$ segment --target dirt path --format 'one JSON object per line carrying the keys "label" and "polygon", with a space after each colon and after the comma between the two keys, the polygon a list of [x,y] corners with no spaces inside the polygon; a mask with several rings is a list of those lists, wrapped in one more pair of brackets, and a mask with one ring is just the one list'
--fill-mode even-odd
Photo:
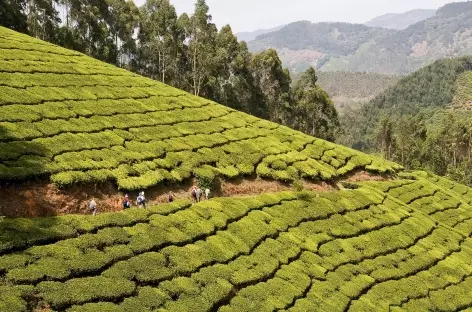
{"label": "dirt path", "polygon": [[[116,186],[111,183],[97,185],[79,186],[67,189],[60,189],[47,182],[29,182],[20,184],[12,183],[0,186],[0,216],[15,217],[40,217],[70,214],[88,214],[88,202],[95,197],[100,212],[122,211],[121,201],[125,193],[119,191]],[[254,178],[249,178],[230,181],[222,181],[217,189],[212,190],[211,196],[224,197],[251,195],[257,195],[261,193],[286,191],[287,190],[294,190],[291,184]],[[190,180],[185,183],[177,185],[158,186],[144,191],[149,205],[167,202],[168,195],[171,190],[174,194],[176,199],[190,199],[190,191],[195,182]],[[336,185],[342,181],[352,182],[367,181],[371,180],[382,181],[390,179],[390,177],[371,175],[364,171],[360,171],[338,180],[330,182],[332,183],[304,181],[304,189],[318,191],[329,191],[337,189]],[[129,193],[131,200],[135,204],[138,191]]]}

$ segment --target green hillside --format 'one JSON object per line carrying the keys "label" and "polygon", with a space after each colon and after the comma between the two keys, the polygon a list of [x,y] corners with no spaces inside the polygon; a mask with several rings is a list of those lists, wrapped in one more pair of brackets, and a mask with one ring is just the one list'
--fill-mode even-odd
{"label": "green hillside", "polygon": [[334,178],[360,168],[381,172],[391,171],[400,168],[395,164],[317,139],[267,121],[262,120],[114,67],[74,52],[1,28],[0,35],[0,180],[24,180],[36,177],[50,177],[51,181],[61,186],[95,182],[114,181],[122,190],[134,190],[150,187],[165,182],[181,182],[193,176],[210,178],[216,175],[231,178],[256,173],[260,177],[289,181],[299,176],[317,180]]}
{"label": "green hillside", "polygon": [[421,69],[410,75],[405,77],[379,95],[360,109],[345,114],[343,119],[344,127],[350,129],[350,138],[340,139],[344,144],[371,149],[374,145],[373,138],[377,124],[383,115],[393,119],[408,115],[414,116],[425,110],[429,110],[428,115],[439,109],[443,109],[453,103],[460,106],[467,98],[467,80],[472,64],[472,57],[464,57],[460,58],[439,60],[432,64]]}
{"label": "green hillside", "polygon": [[472,57],[468,57],[440,60],[404,78],[358,110],[352,110],[345,113],[341,121],[344,129],[350,130],[337,142],[366,151],[375,151],[381,153],[384,157],[402,164],[408,169],[426,169],[437,174],[446,176],[460,183],[472,185],[472,117],[470,113],[472,100]]}
{"label": "green hillside", "polygon": [[322,71],[335,71],[372,72],[386,74],[408,74],[443,57],[458,57],[472,54],[470,31],[472,27],[472,1],[450,3],[440,8],[433,17],[426,19],[401,30],[390,30],[379,28],[371,28],[364,25],[337,23],[311,23],[303,21],[290,24],[281,30],[260,36],[248,44],[251,51],[260,51],[269,47],[277,49],[281,54],[281,58],[286,66],[295,71],[303,71],[309,64],[316,64]]}
{"label": "green hillside", "polygon": [[8,219],[0,222],[0,275],[0,310],[14,312],[48,307],[55,311],[111,311],[115,312],[142,311],[457,311],[472,307],[472,239],[472,189],[441,178],[420,173],[394,181],[362,183],[359,189],[320,193],[309,193],[302,197],[290,192],[256,197],[217,199],[193,205],[183,202],[96,216],[68,216],[45,219]]}
{"label": "green hillside", "polygon": [[[211,179],[216,175],[224,179],[248,176],[284,181],[330,181],[333,187],[317,192],[301,190],[241,197],[215,198],[196,203],[181,199],[172,203],[93,216],[69,215],[46,218],[0,218],[0,311],[122,312],[135,311],[209,312],[252,311],[458,311],[472,308],[472,189],[426,172],[404,172],[400,165],[338,145],[262,120],[61,48],[0,27],[0,182],[19,188],[32,180],[53,182],[60,186],[76,187],[111,182],[123,190],[145,189],[151,186],[183,182],[193,177]],[[348,174],[367,170],[380,181],[342,182]],[[378,173],[390,173],[379,178]]]}

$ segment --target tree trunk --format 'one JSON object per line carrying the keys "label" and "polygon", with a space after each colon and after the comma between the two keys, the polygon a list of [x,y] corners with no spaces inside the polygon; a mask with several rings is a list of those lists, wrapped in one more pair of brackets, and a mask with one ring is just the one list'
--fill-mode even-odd
{"label": "tree trunk", "polygon": [[165,54],[163,51],[162,56],[162,82],[165,83]]}
{"label": "tree trunk", "polygon": [[402,145],[401,153],[402,163],[404,166],[404,146]]}
{"label": "tree trunk", "polygon": [[66,27],[69,32],[69,12],[68,1],[65,2],[66,18]]}
{"label": "tree trunk", "polygon": [[193,81],[194,95],[198,96],[197,89],[197,48],[195,48],[194,52],[193,69]]}

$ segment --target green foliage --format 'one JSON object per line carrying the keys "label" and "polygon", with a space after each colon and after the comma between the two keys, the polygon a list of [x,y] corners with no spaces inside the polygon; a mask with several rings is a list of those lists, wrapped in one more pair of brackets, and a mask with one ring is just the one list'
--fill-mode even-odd
{"label": "green foliage", "polygon": [[132,294],[135,289],[134,283],[123,279],[115,279],[100,277],[89,277],[91,278],[72,279],[64,283],[54,282],[43,282],[37,285],[36,289],[47,302],[50,302],[53,307],[58,308],[62,308],[72,304],[80,304],[98,300],[99,301],[116,300]]}
{"label": "green foliage", "polygon": [[336,138],[339,127],[338,115],[333,103],[326,92],[316,84],[318,79],[314,68],[310,67],[296,83],[293,90],[296,103],[295,112],[297,119],[295,122],[295,128],[316,137],[332,141]]}
{"label": "green foliage", "polygon": [[[373,145],[372,139],[375,126],[383,114],[395,121],[401,117],[409,115],[415,116],[422,110],[429,109],[430,111],[437,108],[442,108],[451,103],[454,95],[456,81],[459,76],[470,67],[470,57],[461,58],[440,60],[402,79],[395,85],[389,88],[359,110],[346,113],[343,117],[342,124],[345,129],[350,129],[346,136],[339,141],[348,145],[364,149],[370,149]],[[428,111],[426,110],[424,119],[428,118]]]}
{"label": "green foliage", "polygon": [[[291,181],[301,178],[328,180],[359,168],[365,168],[372,162],[369,156],[341,148],[330,154],[331,146],[309,136],[191,95],[165,85],[107,65],[78,53],[57,47],[2,28],[0,34],[12,41],[0,39],[0,68],[9,69],[0,73],[2,82],[0,108],[0,181],[8,180],[23,181],[30,178],[45,177],[60,187],[71,187],[75,185],[114,182],[120,189],[130,191],[144,189],[164,183],[178,183],[195,176],[205,188],[213,183],[217,177],[231,179],[256,173],[261,177],[284,181]],[[315,74],[299,83],[297,89],[298,106],[294,106],[288,73],[284,71],[275,50],[247,58],[247,63],[254,71],[254,82],[263,92],[270,119],[289,124],[298,123],[300,130],[333,140],[337,120],[335,110],[328,96],[316,84]],[[152,10],[146,36],[158,36],[153,25],[173,16],[172,7],[167,3],[168,12],[154,12],[149,2],[145,10]],[[237,49],[229,28],[224,28],[214,40],[224,47]],[[203,1],[200,19],[191,21],[209,31],[208,12]],[[370,168],[381,172],[397,170],[396,164],[378,163]],[[38,71],[27,71],[20,61],[28,60],[28,67],[38,65]],[[41,65],[45,62],[58,65],[49,71]],[[11,43],[20,42],[25,45],[25,51]],[[309,117],[310,121],[303,119],[294,119],[295,115]],[[195,42],[195,46],[204,48],[201,43]],[[156,46],[163,51],[170,47]],[[202,73],[206,80],[210,73]],[[306,113],[298,113],[302,106]],[[209,92],[204,86],[201,93]],[[238,57],[221,54],[227,58]]]}
{"label": "green foliage", "polygon": [[295,180],[292,184],[292,185],[297,192],[302,192],[304,190],[304,186],[302,181],[300,180]]}
{"label": "green foliage", "polygon": [[425,169],[464,184],[472,185],[472,180],[470,174],[470,128],[472,117],[467,110],[468,94],[470,87],[469,71],[471,63],[470,57],[465,57],[439,61],[403,79],[395,86],[386,91],[357,112],[344,116],[344,127],[351,130],[338,142],[347,144],[359,149],[372,150],[373,148],[384,157],[402,164],[408,169],[418,170]]}
{"label": "green foliage", "polygon": [[12,1],[8,0],[2,2],[0,6],[0,25],[9,28],[22,32],[26,32],[27,28],[27,17],[24,12],[24,8],[26,5],[25,1]]}
{"label": "green foliage", "polygon": [[[449,311],[470,304],[468,278],[472,273],[472,243],[469,238],[472,232],[471,212],[472,190],[443,178],[420,172],[413,172],[408,175],[416,180],[374,181],[359,183],[356,189],[317,193],[305,191],[298,193],[289,192],[241,198],[220,198],[195,204],[176,203],[97,216],[71,216],[36,220],[22,224],[20,219],[1,221],[13,225],[9,230],[18,233],[33,233],[39,224],[43,230],[68,223],[77,233],[70,237],[53,237],[45,241],[31,241],[33,246],[17,245],[12,252],[4,250],[0,259],[0,274],[5,277],[0,282],[0,307],[9,311],[27,311],[39,302],[56,310],[77,311],[108,311],[113,312],[157,310],[178,311],[207,311],[213,309],[224,311],[245,311],[283,309],[298,311],[316,309],[344,311],[349,303],[349,298],[359,298],[351,302],[352,309],[362,311],[392,306],[415,307],[425,303],[430,310],[448,307]],[[1,240],[6,244],[16,236],[12,235]],[[452,297],[454,293],[464,294],[458,298]],[[446,304],[439,298],[450,298]]]}

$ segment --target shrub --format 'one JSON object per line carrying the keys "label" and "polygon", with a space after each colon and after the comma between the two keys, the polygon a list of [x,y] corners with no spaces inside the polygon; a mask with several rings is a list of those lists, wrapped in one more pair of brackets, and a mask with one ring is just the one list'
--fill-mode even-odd
{"label": "shrub", "polygon": [[197,181],[197,183],[203,190],[207,188],[213,188],[215,181],[216,175],[215,170],[213,167],[205,165],[204,167],[194,169],[194,171],[193,171]]}
{"label": "shrub", "polygon": [[30,296],[33,292],[33,286],[0,286],[0,311],[17,312],[24,312],[28,311],[28,305],[25,299]]}
{"label": "shrub", "polygon": [[54,282],[41,282],[37,287],[40,296],[52,305],[55,309],[62,309],[70,305],[81,304],[97,300],[102,301],[111,301],[119,299],[125,296],[129,296],[134,292],[135,288],[134,283],[124,279],[114,278],[94,277],[75,279],[70,280],[64,283]]}
{"label": "shrub", "polygon": [[134,297],[126,298],[120,306],[124,311],[143,311],[156,309],[162,306],[166,301],[171,300],[171,297],[167,294],[159,289],[148,287],[143,287],[138,289],[138,295]]}
{"label": "shrub", "polygon": [[75,305],[68,309],[67,311],[70,312],[123,312],[128,311],[130,310],[125,310],[121,307],[115,304],[111,303],[88,303],[81,306]]}

